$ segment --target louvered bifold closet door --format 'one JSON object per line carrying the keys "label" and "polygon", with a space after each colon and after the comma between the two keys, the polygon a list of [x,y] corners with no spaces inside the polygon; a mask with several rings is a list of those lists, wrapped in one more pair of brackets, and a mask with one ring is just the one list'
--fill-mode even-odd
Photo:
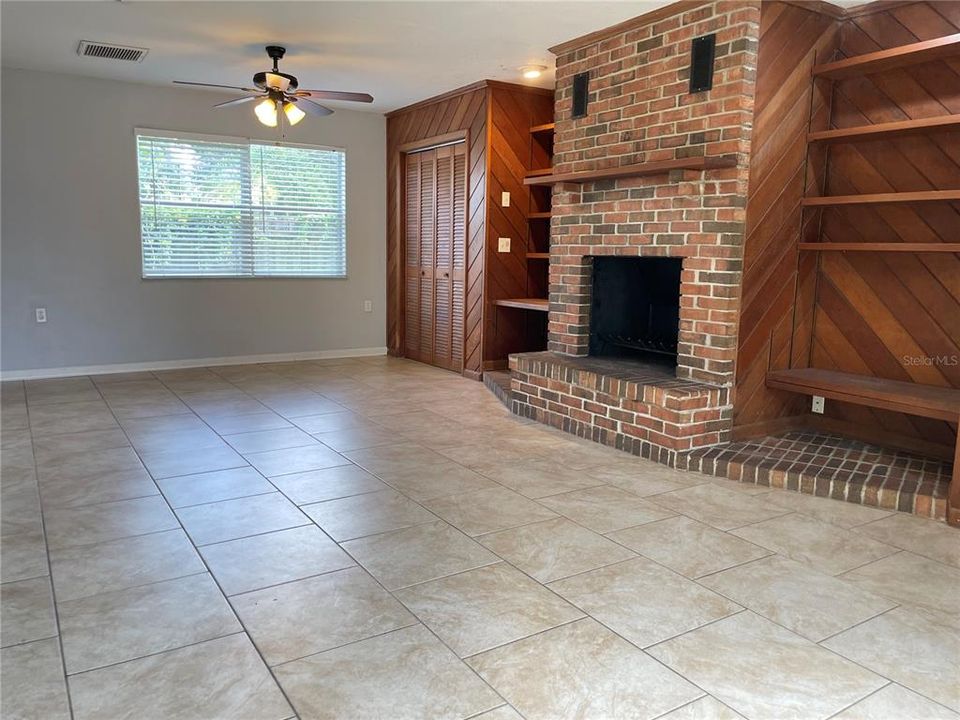
{"label": "louvered bifold closet door", "polygon": [[451,281],[453,242],[453,151],[454,145],[438,148],[436,170],[436,246],[434,274],[435,300],[435,322],[434,355],[436,365],[451,368],[452,314]]}
{"label": "louvered bifold closet door", "polygon": [[404,324],[404,350],[407,357],[419,359],[420,347],[420,265],[419,257],[420,240],[420,154],[411,154],[406,156],[405,171],[405,220],[404,236],[405,254],[405,301]]}
{"label": "louvered bifold closet door", "polygon": [[405,225],[406,263],[405,352],[408,357],[456,371],[463,370],[466,229],[466,147],[463,143],[407,154],[405,169]]}
{"label": "louvered bifold closet door", "polygon": [[466,282],[466,207],[467,202],[466,151],[466,143],[454,145],[452,188],[453,199],[452,204],[453,209],[451,295],[451,314],[453,319],[451,331],[451,369],[462,372],[464,361],[465,286]]}
{"label": "louvered bifold closet door", "polygon": [[434,260],[436,252],[436,174],[437,154],[436,149],[420,153],[420,204],[419,211],[420,219],[419,242],[420,282],[419,316],[420,320],[420,344],[419,357],[423,362],[434,363],[434,320],[435,316],[433,279],[434,273]]}

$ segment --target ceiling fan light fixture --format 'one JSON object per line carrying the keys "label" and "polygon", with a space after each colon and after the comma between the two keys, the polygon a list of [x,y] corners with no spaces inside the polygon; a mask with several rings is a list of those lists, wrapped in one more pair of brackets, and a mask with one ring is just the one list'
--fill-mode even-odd
{"label": "ceiling fan light fixture", "polygon": [[259,121],[264,125],[268,127],[277,127],[278,119],[277,103],[271,98],[266,98],[255,106],[255,113]]}
{"label": "ceiling fan light fixture", "polygon": [[302,110],[293,102],[286,102],[284,105],[284,113],[288,122],[292,126],[296,125],[305,117],[306,113]]}
{"label": "ceiling fan light fixture", "polygon": [[536,79],[540,77],[547,68],[542,65],[526,65],[519,68],[522,74],[525,79]]}

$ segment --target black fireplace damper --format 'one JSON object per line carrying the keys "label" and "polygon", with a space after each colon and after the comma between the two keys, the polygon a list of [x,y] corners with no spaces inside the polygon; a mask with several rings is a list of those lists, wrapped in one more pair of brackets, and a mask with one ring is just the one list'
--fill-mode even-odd
{"label": "black fireplace damper", "polygon": [[676,366],[679,323],[679,302],[682,259],[672,258],[640,258],[594,257],[589,346],[589,355],[611,357],[632,357]]}

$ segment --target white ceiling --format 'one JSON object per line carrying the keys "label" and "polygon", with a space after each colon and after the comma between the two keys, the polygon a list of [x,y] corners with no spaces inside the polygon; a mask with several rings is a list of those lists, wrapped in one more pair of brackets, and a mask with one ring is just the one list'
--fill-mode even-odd
{"label": "white ceiling", "polygon": [[[546,48],[669,4],[669,0],[405,1],[307,1],[262,0],[258,2],[210,1],[149,2],[72,0],[51,2],[2,0],[0,11],[2,66],[163,85],[175,79],[248,86],[254,73],[269,68],[263,45],[282,44],[290,51],[280,68],[297,76],[303,88],[370,92],[376,98],[373,105],[328,103],[336,107],[385,112],[482,79],[524,82],[517,68],[527,64],[542,64],[551,69],[534,84],[549,87],[553,84],[553,57]],[[141,64],[78,57],[75,51],[80,40],[111,42],[148,48],[150,52]],[[863,0],[836,0],[835,5],[857,5]]]}
{"label": "white ceiling", "polygon": [[[376,100],[372,106],[336,103],[330,105],[385,112],[482,79],[522,82],[518,66],[539,63],[552,69],[535,84],[553,86],[553,58],[547,47],[669,4],[666,0],[501,2],[349,2],[204,2],[75,1],[63,2],[2,2],[2,66],[164,85],[175,79],[248,86],[254,73],[270,67],[263,45],[280,43],[289,49],[280,69],[298,76],[302,88],[371,92]],[[80,40],[111,42],[150,48],[142,64],[79,57],[75,52]]]}

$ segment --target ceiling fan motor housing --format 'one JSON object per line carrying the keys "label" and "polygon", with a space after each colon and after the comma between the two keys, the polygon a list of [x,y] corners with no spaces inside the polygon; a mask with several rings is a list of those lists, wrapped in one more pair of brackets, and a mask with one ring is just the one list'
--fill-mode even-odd
{"label": "ceiling fan motor housing", "polygon": [[[264,90],[271,89],[284,90],[287,92],[294,92],[298,87],[298,82],[295,76],[277,71],[257,72],[253,77],[253,82],[256,87]],[[283,83],[275,78],[271,83],[270,76],[285,79],[288,83],[287,87],[283,89]]]}
{"label": "ceiling fan motor housing", "polygon": [[294,92],[298,87],[298,82],[295,76],[280,72],[278,68],[278,62],[285,56],[286,50],[283,46],[269,45],[265,47],[267,55],[274,61],[272,71],[256,73],[253,78],[253,82],[258,88],[266,90],[278,90],[282,92]]}

